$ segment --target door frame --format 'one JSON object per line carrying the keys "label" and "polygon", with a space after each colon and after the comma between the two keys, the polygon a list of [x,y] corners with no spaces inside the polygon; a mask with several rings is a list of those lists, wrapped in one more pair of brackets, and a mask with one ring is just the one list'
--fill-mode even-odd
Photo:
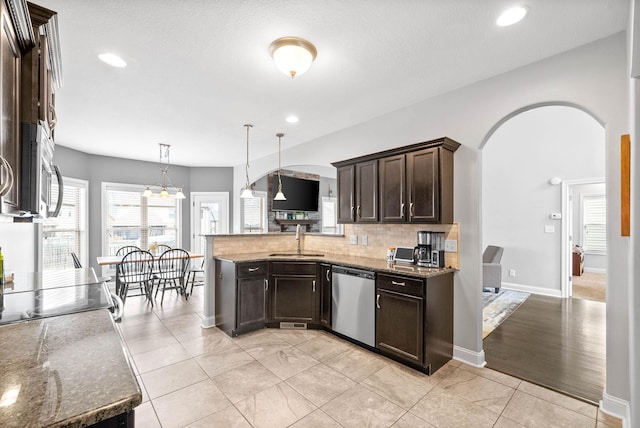
{"label": "door frame", "polygon": [[196,244],[196,228],[199,228],[199,216],[200,210],[196,208],[196,204],[200,204],[204,202],[218,202],[224,206],[220,215],[219,223],[221,226],[221,234],[229,234],[229,192],[190,192],[190,247],[193,252]]}
{"label": "door frame", "polygon": [[607,183],[604,177],[599,178],[593,178],[569,180],[563,180],[562,185],[562,226],[561,249],[561,297],[566,298],[572,296],[572,277],[571,273],[572,255],[572,250],[570,247],[571,242],[572,226],[573,219],[569,218],[572,211],[570,207],[572,203],[572,187],[578,185]]}

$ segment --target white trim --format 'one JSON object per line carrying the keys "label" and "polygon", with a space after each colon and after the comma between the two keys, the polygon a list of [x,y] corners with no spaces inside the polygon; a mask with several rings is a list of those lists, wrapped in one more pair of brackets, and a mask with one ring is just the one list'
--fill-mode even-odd
{"label": "white trim", "polygon": [[606,274],[607,270],[604,268],[600,268],[584,267],[584,272],[595,273]]}
{"label": "white trim", "polygon": [[502,288],[534,294],[555,297],[562,297],[561,291],[556,289],[551,289],[529,285],[523,284],[508,283],[502,282]]}
{"label": "white trim", "polygon": [[453,359],[478,368],[482,368],[486,365],[485,356],[484,350],[477,352],[464,348],[454,345],[453,350]]}
{"label": "white trim", "polygon": [[[222,211],[218,220],[220,224],[221,231],[217,234],[229,234],[229,192],[190,192],[190,199],[189,203],[190,213],[190,232],[189,241],[191,250],[196,251],[195,246],[196,236],[196,225],[199,220],[200,210],[195,208],[196,203],[200,204],[204,202],[216,202],[221,204]],[[197,234],[201,235],[202,233]]]}
{"label": "white trim", "polygon": [[629,402],[620,398],[607,394],[606,389],[603,392],[603,396],[599,403],[600,410],[609,415],[622,420],[622,428],[631,428],[630,421],[630,409]]}

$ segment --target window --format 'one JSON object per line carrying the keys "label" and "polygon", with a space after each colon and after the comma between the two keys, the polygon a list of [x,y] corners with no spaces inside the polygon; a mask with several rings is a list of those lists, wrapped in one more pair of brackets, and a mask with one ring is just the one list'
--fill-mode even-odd
{"label": "window", "polygon": [[145,186],[109,183],[103,183],[103,254],[113,255],[121,246],[134,245],[142,249],[148,249],[151,244],[164,244],[178,248],[181,244],[179,229],[181,208],[180,200],[173,197],[163,198],[155,196],[147,198],[141,196]]}
{"label": "window", "polygon": [[[86,266],[88,261],[87,240],[87,204],[88,182],[63,176],[64,193],[62,205],[59,216],[45,219],[43,226],[43,270],[57,270],[75,268],[70,252],[76,252],[82,265]],[[52,194],[58,194],[58,183],[54,180],[52,187]]]}
{"label": "window", "polygon": [[254,198],[242,198],[241,201],[242,223],[242,233],[262,233],[267,231],[266,197],[266,192],[262,192],[254,191]]}
{"label": "window", "polygon": [[329,197],[322,197],[322,233],[333,234],[339,233],[339,226],[337,223],[337,199]]}
{"label": "window", "polygon": [[605,195],[583,195],[582,198],[583,246],[585,253],[602,254],[606,254],[606,199]]}

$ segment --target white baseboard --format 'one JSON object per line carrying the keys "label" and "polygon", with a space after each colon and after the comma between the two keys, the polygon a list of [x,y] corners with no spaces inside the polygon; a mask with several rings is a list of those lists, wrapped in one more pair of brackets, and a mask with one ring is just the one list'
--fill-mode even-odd
{"label": "white baseboard", "polygon": [[478,368],[484,367],[486,365],[485,356],[484,350],[477,352],[464,348],[454,345],[453,350],[453,357],[454,359]]}
{"label": "white baseboard", "polygon": [[207,317],[203,318],[201,325],[202,328],[208,328],[215,327],[215,316],[210,316],[212,317]]}
{"label": "white baseboard", "polygon": [[584,272],[594,273],[605,274],[607,273],[607,270],[603,268],[596,268],[588,267],[584,267]]}
{"label": "white baseboard", "polygon": [[607,414],[615,417],[622,420],[622,428],[631,428],[630,413],[630,409],[628,401],[609,395],[605,390],[603,393],[603,398],[599,404],[600,410]]}
{"label": "white baseboard", "polygon": [[543,295],[555,297],[561,297],[561,291],[557,290],[539,287],[529,285],[510,283],[506,283],[502,282],[502,288],[518,291],[527,292],[527,293]]}

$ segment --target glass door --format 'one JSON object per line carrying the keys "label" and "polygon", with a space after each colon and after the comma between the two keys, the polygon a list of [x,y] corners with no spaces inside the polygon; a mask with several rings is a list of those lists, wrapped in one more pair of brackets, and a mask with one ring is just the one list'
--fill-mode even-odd
{"label": "glass door", "polygon": [[229,192],[191,192],[191,251],[204,254],[205,237],[200,235],[217,234],[228,234],[229,228]]}

